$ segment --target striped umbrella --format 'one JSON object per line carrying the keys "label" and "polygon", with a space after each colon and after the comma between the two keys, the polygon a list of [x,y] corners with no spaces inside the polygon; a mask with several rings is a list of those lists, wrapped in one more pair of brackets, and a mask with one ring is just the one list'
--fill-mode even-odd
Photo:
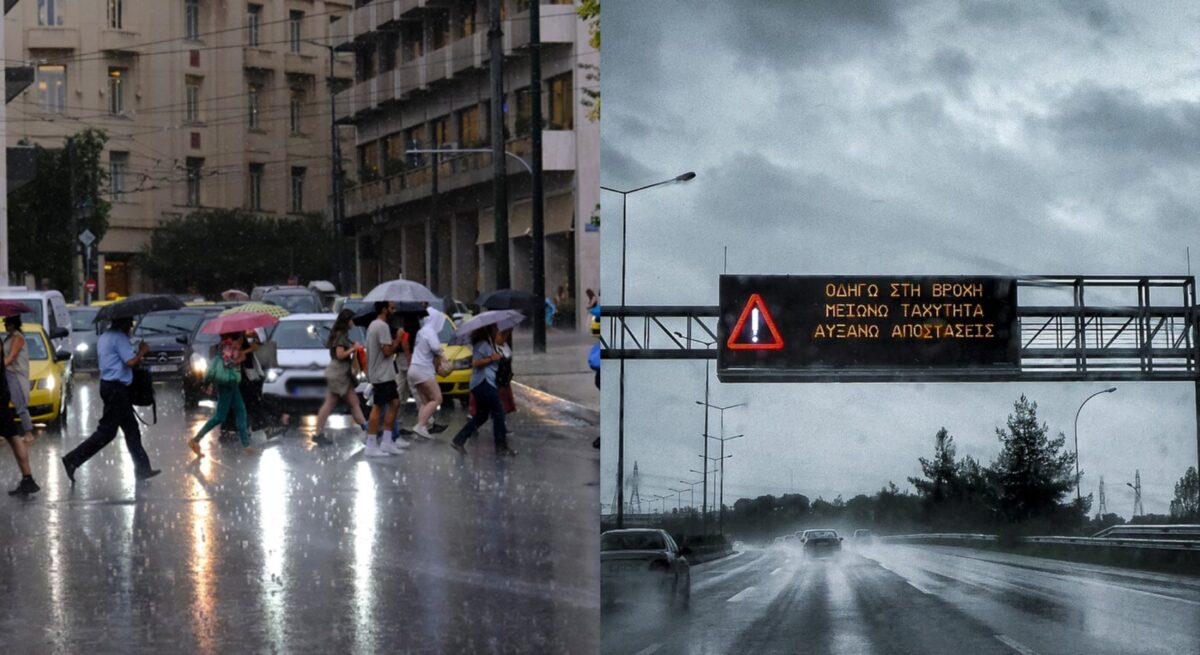
{"label": "striped umbrella", "polygon": [[265,303],[252,302],[236,306],[223,311],[218,315],[223,316],[240,313],[253,313],[264,314],[278,318],[282,318],[288,316],[289,312],[285,309],[279,306]]}

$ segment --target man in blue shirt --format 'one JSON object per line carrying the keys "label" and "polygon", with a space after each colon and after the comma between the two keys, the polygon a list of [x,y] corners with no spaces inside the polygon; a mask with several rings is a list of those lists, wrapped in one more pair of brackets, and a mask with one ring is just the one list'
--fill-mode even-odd
{"label": "man in blue shirt", "polygon": [[135,352],[130,342],[129,334],[132,329],[132,318],[115,319],[111,327],[98,339],[97,346],[100,370],[100,394],[103,404],[103,413],[95,432],[91,436],[62,458],[69,479],[74,483],[74,472],[115,438],[118,428],[123,432],[127,448],[134,461],[138,479],[147,479],[162,472],[151,468],[149,458],[141,442],[140,430],[130,397],[130,388],[133,378],[132,368],[138,365],[148,350],[148,345],[143,341]]}

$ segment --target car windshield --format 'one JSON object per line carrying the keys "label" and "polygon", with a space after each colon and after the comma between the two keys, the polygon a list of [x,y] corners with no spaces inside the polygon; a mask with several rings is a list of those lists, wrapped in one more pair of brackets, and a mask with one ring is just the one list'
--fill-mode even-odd
{"label": "car windshield", "polygon": [[[287,320],[279,322],[270,339],[276,343],[278,349],[325,349],[330,330],[334,322],[333,319],[308,321],[298,320]],[[350,340],[361,343],[365,342],[365,332],[360,326],[354,326],[350,333]]]}
{"label": "car windshield", "polygon": [[21,313],[21,319],[23,323],[42,324],[43,314],[41,302],[36,299],[25,298],[27,299],[0,299],[1,300],[10,300],[14,302],[20,302],[31,308],[30,312]]}
{"label": "car windshield", "polygon": [[168,334],[189,334],[193,332],[203,316],[196,313],[162,312],[156,312],[145,315],[139,323],[132,335],[141,337]]}
{"label": "car windshield", "polygon": [[665,543],[660,532],[648,532],[612,533],[602,535],[601,550],[606,551],[635,550],[665,550]]}
{"label": "car windshield", "polygon": [[289,293],[287,294],[266,294],[263,298],[264,302],[282,307],[290,313],[316,313],[321,311],[318,301],[313,295],[305,293]]}
{"label": "car windshield", "polygon": [[815,530],[811,531],[808,531],[806,535],[808,539],[830,539],[837,538],[836,532],[832,530]]}
{"label": "car windshield", "polygon": [[29,359],[43,361],[49,359],[49,352],[44,337],[39,333],[25,333]]}
{"label": "car windshield", "polygon": [[91,332],[95,331],[95,325],[93,321],[99,310],[93,309],[81,309],[68,310],[71,317],[73,331],[80,332]]}

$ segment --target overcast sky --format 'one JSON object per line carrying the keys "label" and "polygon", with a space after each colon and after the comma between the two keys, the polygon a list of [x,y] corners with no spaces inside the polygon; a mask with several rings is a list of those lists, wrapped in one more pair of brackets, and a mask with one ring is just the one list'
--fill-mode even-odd
{"label": "overcast sky", "polygon": [[[715,304],[725,245],[730,274],[1110,274],[1179,275],[1188,272],[1184,247],[1200,245],[1197,216],[1200,198],[1200,9],[1192,3],[1008,2],[656,2],[608,0],[603,9],[602,183],[616,188],[632,188],[694,170],[697,179],[629,196],[628,304]],[[727,445],[726,500],[792,490],[814,497],[872,493],[891,480],[905,489],[942,425],[954,435],[961,453],[990,463],[999,450],[995,434],[1022,391],[1039,404],[1039,416],[1070,439],[1078,403],[1104,384],[720,385],[713,377],[714,404],[750,401],[750,408],[727,411],[726,433],[748,435]],[[1198,459],[1192,384],[1118,382],[1119,392],[1092,399],[1079,418],[1079,436],[1085,495],[1105,476],[1109,511],[1131,514],[1134,469],[1140,469],[1147,512],[1166,513],[1176,480]],[[639,462],[643,498],[679,485],[700,462],[704,378],[701,362],[635,362],[627,364],[626,459]],[[602,298],[607,305],[620,304],[620,196],[603,194]],[[616,362],[604,363],[602,501],[614,496],[617,418]]]}

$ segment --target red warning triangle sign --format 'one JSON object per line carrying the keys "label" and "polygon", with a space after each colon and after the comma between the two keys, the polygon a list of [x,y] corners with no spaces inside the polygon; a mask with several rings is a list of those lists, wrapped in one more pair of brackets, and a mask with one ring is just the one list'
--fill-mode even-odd
{"label": "red warning triangle sign", "polygon": [[[727,347],[732,350],[781,350],[784,345],[782,338],[760,294],[755,293],[751,295],[727,342]],[[748,320],[750,324],[750,329],[746,329]]]}

